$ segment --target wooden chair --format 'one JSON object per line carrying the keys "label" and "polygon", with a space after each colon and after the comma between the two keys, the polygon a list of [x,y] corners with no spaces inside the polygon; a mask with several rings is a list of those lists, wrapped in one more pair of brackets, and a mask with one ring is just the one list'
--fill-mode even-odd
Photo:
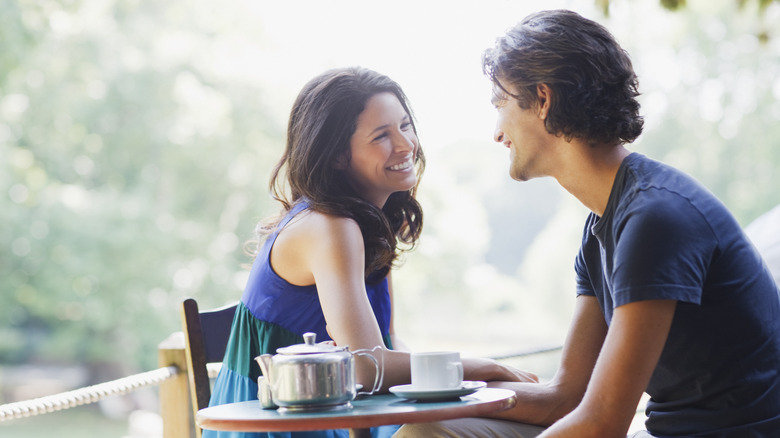
{"label": "wooden chair", "polygon": [[[195,299],[189,298],[182,302],[181,307],[182,322],[185,341],[185,351],[188,370],[188,375],[191,400],[192,404],[193,419],[197,411],[208,406],[211,393],[211,386],[207,364],[214,363],[222,363],[237,305],[237,302],[220,308],[200,312]],[[196,437],[201,437],[202,430],[196,426]]]}

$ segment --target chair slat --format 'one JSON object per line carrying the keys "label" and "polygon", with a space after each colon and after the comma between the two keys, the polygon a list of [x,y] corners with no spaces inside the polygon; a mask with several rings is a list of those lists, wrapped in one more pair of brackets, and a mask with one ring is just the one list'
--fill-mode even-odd
{"label": "chair slat", "polygon": [[[237,303],[229,305],[216,309],[200,312],[196,299],[188,298],[182,302],[181,308],[182,322],[185,339],[185,348],[193,413],[193,419],[199,410],[208,406],[211,393],[210,382],[207,367],[208,363],[222,362],[230,334],[232,323],[237,307]],[[197,437],[201,437],[201,430],[197,428]]]}

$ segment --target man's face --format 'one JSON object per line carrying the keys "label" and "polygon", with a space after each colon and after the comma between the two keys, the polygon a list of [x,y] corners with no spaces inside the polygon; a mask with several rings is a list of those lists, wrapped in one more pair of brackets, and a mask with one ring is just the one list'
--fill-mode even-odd
{"label": "man's face", "polygon": [[[509,173],[512,178],[519,181],[525,181],[536,177],[549,175],[544,167],[545,144],[552,137],[546,130],[543,117],[537,104],[528,109],[524,109],[519,106],[517,99],[501,89],[498,85],[494,85],[491,101],[497,112],[497,121],[494,136],[494,140],[505,145],[510,151],[510,166]],[[518,94],[513,86],[500,81],[504,89],[513,94]]]}

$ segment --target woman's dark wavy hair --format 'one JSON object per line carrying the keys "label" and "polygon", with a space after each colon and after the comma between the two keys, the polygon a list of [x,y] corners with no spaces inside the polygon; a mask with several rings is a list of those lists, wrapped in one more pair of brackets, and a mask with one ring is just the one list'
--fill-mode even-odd
{"label": "woman's dark wavy hair", "polygon": [[376,94],[387,92],[394,94],[409,115],[413,131],[417,133],[413,115],[406,96],[400,86],[388,77],[366,68],[351,67],[329,70],[314,78],[304,86],[293,105],[288,124],[286,149],[273,171],[269,185],[272,196],[283,204],[282,215],[257,225],[257,243],[273,231],[281,218],[297,203],[305,199],[314,211],[354,219],[359,225],[365,245],[365,275],[376,280],[384,278],[401,252],[411,250],[420,236],[423,223],[422,209],[415,196],[425,165],[422,149],[418,146],[415,160],[417,183],[411,190],[393,193],[381,209],[359,196],[350,183],[344,171],[337,168],[336,163],[345,157],[350,160],[350,140],[356,129],[358,118],[365,108],[367,101]]}
{"label": "woman's dark wavy hair", "polygon": [[[623,144],[633,142],[642,132],[643,119],[639,114],[638,81],[629,56],[603,26],[568,10],[550,10],[532,14],[497,40],[495,46],[485,51],[483,58],[483,71],[500,90],[517,99],[521,108],[529,109],[538,102],[537,84],[546,84],[552,91],[549,113],[545,123],[547,131],[568,139],[579,138],[591,143]],[[501,83],[515,85],[517,95],[508,92]]]}

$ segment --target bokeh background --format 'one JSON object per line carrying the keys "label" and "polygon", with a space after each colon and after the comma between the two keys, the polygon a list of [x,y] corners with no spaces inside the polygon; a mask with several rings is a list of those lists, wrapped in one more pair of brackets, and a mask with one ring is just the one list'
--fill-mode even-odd
{"label": "bokeh background", "polygon": [[[243,248],[257,221],[278,211],[267,192],[268,177],[283,148],[287,113],[304,82],[327,68],[357,64],[383,72],[401,83],[411,100],[428,164],[419,195],[425,211],[425,229],[419,245],[396,273],[396,329],[413,350],[455,348],[467,355],[498,355],[562,344],[574,301],[573,262],[587,211],[548,178],[519,184],[508,177],[508,150],[492,141],[495,112],[489,103],[490,83],[481,73],[481,54],[505,30],[534,10],[570,8],[607,26],[630,53],[639,76],[645,133],[629,148],[686,170],[710,188],[745,226],[780,202],[780,2],[769,0],[504,0],[379,2],[351,0],[198,0],[157,2],[137,0],[5,0],[0,7],[0,403],[34,398],[156,368],[157,344],[180,326],[178,305],[186,297],[196,297],[203,307],[214,307],[239,299],[248,273]],[[0,424],[0,436],[49,436],[54,427],[61,436],[141,437],[159,434],[155,390],[145,390],[90,406]],[[522,364],[546,377],[554,372],[554,362]]]}

